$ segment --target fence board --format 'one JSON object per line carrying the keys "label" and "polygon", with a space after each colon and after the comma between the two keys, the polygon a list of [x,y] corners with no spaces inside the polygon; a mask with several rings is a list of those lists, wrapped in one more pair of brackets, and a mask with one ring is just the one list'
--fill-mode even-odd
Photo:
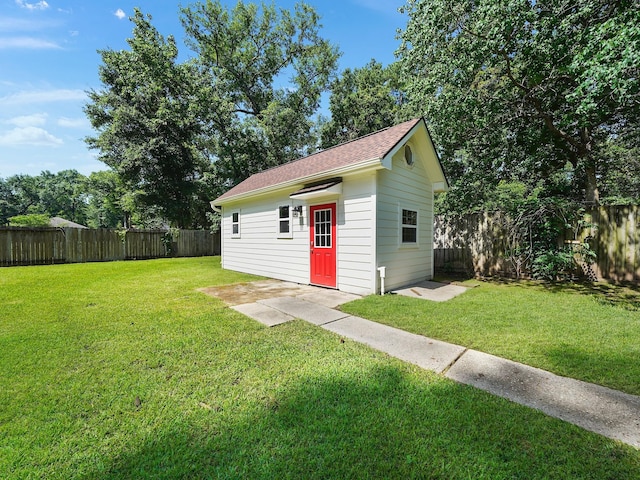
{"label": "fence board", "polygon": [[602,207],[596,211],[592,212],[593,222],[599,226],[594,235],[595,244],[594,248],[598,256],[598,261],[596,267],[596,273],[599,278],[604,278],[616,281],[640,281],[640,206],[617,206],[615,207]]}
{"label": "fence board", "polygon": [[[437,273],[462,273],[480,275],[513,275],[513,270],[505,258],[501,240],[504,233],[499,230],[497,218],[494,214],[483,213],[454,218],[439,215],[435,217],[434,234],[434,265]],[[599,279],[640,282],[640,206],[610,206],[596,208],[586,214],[598,228],[582,233],[584,239],[588,234],[594,238],[590,242],[598,257],[593,269]]]}
{"label": "fence board", "polygon": [[207,256],[220,254],[220,234],[212,234],[208,231],[196,231],[184,230],[178,231],[170,252],[163,240],[168,232],[159,230],[129,230],[124,236],[116,230],[103,229],[43,228],[0,227],[0,266],[37,265],[56,263],[74,263],[136,259],[159,258],[173,256]]}

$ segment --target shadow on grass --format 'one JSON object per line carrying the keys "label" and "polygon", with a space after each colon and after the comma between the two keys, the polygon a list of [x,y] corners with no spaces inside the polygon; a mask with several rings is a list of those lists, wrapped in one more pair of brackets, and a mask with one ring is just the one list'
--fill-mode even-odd
{"label": "shadow on grass", "polygon": [[575,293],[594,297],[600,304],[615,306],[627,309],[633,311],[640,311],[640,286],[631,284],[627,285],[617,285],[601,282],[595,283],[540,283],[545,289],[554,293]]}
{"label": "shadow on grass", "polygon": [[[632,311],[640,311],[640,285],[633,283],[622,283],[616,284],[604,282],[553,282],[533,280],[521,280],[505,277],[489,277],[482,280],[490,283],[502,285],[519,285],[533,288],[537,288],[554,293],[571,293],[590,296],[603,305],[608,305],[620,307]],[[445,279],[444,278],[440,281],[452,282],[457,281],[453,277]],[[458,282],[463,282],[463,279],[457,279]]]}
{"label": "shadow on grass", "polygon": [[297,384],[284,387],[267,397],[250,400],[251,406],[242,414],[235,413],[229,408],[199,411],[155,432],[155,436],[127,451],[114,455],[104,466],[89,474],[88,478],[385,478],[572,478],[635,479],[640,471],[640,456],[637,451],[517,405],[427,374],[408,375],[405,370],[391,366],[333,376],[304,378]]}
{"label": "shadow on grass", "polygon": [[[578,378],[585,381],[617,390],[636,396],[640,396],[640,387],[638,383],[638,369],[630,367],[630,354],[628,350],[620,351],[609,349],[605,354],[598,351],[584,349],[580,346],[563,343],[561,345],[543,348],[544,356],[555,366],[554,373],[572,378]],[[612,372],[615,372],[615,382],[612,382]],[[585,379],[585,372],[589,373]]]}

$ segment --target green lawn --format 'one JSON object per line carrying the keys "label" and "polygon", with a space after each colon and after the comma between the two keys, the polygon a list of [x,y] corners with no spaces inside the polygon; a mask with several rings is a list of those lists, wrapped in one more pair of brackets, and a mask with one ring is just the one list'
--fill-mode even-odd
{"label": "green lawn", "polygon": [[251,277],[220,270],[217,257],[11,268],[0,268],[0,478],[94,479],[111,478],[257,478],[272,479],[331,478],[536,479],[540,478],[633,479],[640,477],[640,451],[401,362],[300,320],[269,329],[233,311],[195,288],[246,280]]}
{"label": "green lawn", "polygon": [[459,297],[440,303],[393,295],[367,297],[342,307],[346,312],[416,333],[507,358],[559,374],[606,386],[640,396],[640,294],[637,290],[603,284],[589,285],[549,285],[533,282],[481,282],[472,280],[467,282],[472,288]]}

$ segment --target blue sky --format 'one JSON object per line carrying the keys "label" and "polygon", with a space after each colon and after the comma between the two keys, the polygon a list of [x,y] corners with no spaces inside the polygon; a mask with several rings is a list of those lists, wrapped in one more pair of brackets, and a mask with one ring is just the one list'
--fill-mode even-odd
{"label": "blue sky", "polygon": [[[89,0],[0,0],[0,179],[17,174],[37,175],[44,170],[55,172],[66,169],[75,169],[86,175],[108,168],[95,158],[95,153],[87,149],[82,139],[93,132],[83,112],[87,90],[101,88],[97,73],[101,61],[97,50],[108,48],[116,50],[127,48],[126,39],[131,36],[132,24],[129,20],[135,6],[153,17],[152,23],[163,36],[174,35],[179,42],[181,57],[186,58],[192,54],[182,43],[183,32],[178,15],[180,5],[195,3],[188,0],[93,1]],[[335,1],[307,0],[321,15],[322,35],[338,46],[343,53],[339,69],[361,67],[373,58],[385,64],[392,62],[397,45],[396,30],[405,26],[407,19],[396,11],[404,2],[400,0],[347,0]],[[292,0],[279,0],[274,2],[279,7],[290,9],[296,2]],[[236,1],[222,0],[225,5],[234,6]]]}

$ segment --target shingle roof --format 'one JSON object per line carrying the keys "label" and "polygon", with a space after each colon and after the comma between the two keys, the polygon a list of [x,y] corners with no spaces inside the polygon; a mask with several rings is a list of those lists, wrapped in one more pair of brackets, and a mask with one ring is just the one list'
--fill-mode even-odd
{"label": "shingle roof", "polygon": [[48,224],[52,227],[58,227],[62,228],[66,227],[71,228],[88,229],[88,227],[68,220],[61,217],[51,217]]}
{"label": "shingle roof", "polygon": [[421,119],[415,119],[408,121],[311,155],[255,174],[232,188],[212,202],[214,205],[221,201],[273,186],[334,171],[338,169],[370,160],[382,159],[402,140]]}

